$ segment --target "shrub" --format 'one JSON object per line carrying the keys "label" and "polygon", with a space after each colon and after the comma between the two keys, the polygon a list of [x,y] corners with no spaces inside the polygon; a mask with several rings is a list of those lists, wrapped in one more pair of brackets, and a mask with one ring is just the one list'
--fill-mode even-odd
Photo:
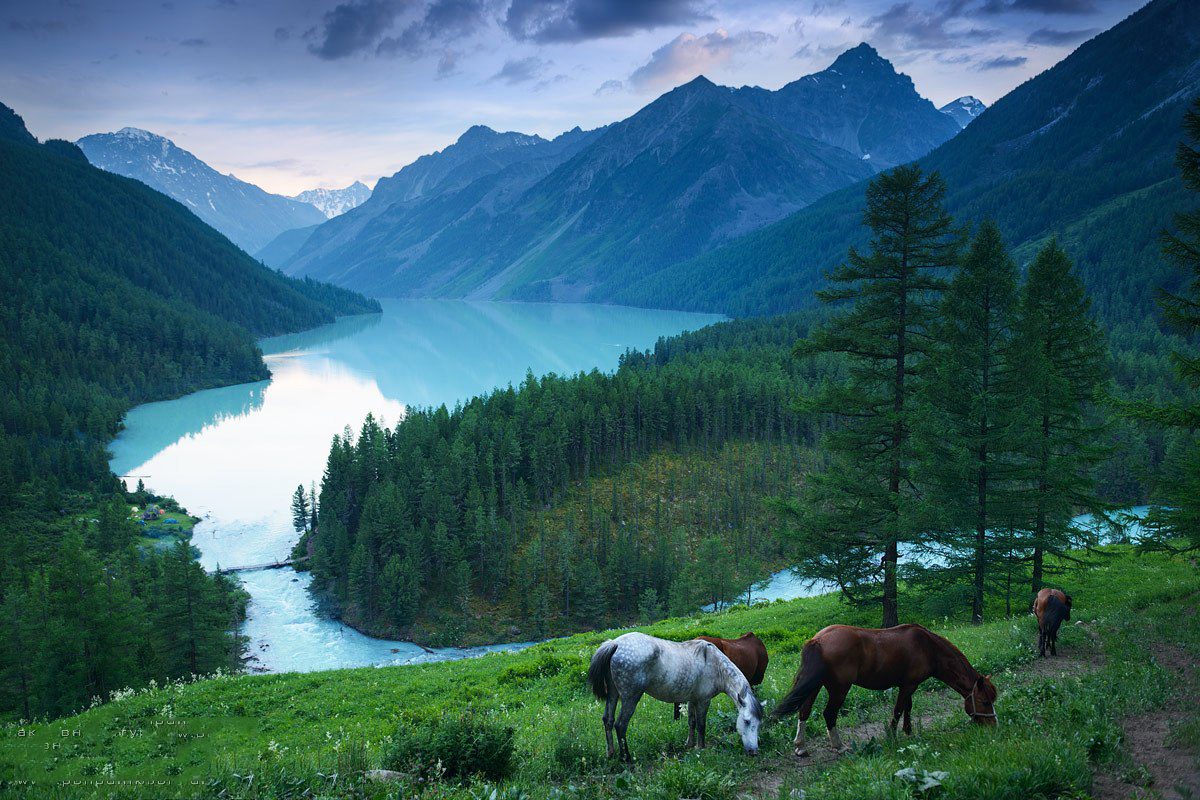
{"label": "shrub", "polygon": [[385,758],[386,766],[391,769],[412,772],[427,778],[463,779],[478,775],[494,781],[507,777],[512,769],[515,732],[513,728],[472,711],[466,711],[458,714],[401,725]]}

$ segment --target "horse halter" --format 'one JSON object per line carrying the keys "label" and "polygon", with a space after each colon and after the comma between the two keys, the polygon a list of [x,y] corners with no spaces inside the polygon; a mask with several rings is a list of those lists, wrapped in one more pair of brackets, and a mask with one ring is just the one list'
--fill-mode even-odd
{"label": "horse halter", "polygon": [[998,717],[994,710],[990,713],[978,712],[975,699],[976,688],[974,685],[970,692],[969,697],[971,705],[971,709],[968,713],[972,719],[979,718],[992,718],[998,721]]}

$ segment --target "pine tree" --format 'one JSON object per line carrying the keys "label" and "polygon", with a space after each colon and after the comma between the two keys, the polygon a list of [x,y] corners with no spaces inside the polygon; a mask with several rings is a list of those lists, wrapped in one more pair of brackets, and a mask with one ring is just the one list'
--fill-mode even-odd
{"label": "pine tree", "polygon": [[1024,391],[1015,374],[1014,325],[1017,300],[1017,267],[1007,252],[998,225],[988,220],[981,227],[945,295],[939,322],[932,328],[936,344],[930,354],[926,379],[920,398],[924,405],[917,431],[921,453],[921,482],[927,489],[926,501],[935,529],[945,531],[938,537],[947,561],[942,577],[956,583],[970,580],[972,621],[982,623],[987,576],[1005,553],[993,540],[1013,521],[1012,487],[1019,450],[1015,415]]}
{"label": "pine tree", "polygon": [[308,497],[303,485],[298,485],[292,497],[291,507],[294,529],[298,532],[307,532],[310,528],[310,509]]}
{"label": "pine tree", "polygon": [[843,354],[849,367],[846,381],[829,386],[803,405],[810,410],[833,415],[841,423],[824,438],[831,461],[825,472],[811,476],[808,497],[791,508],[796,514],[802,564],[808,574],[839,583],[846,597],[858,603],[881,603],[884,627],[898,624],[897,571],[900,544],[922,540],[926,523],[915,509],[916,495],[910,470],[914,460],[911,438],[914,410],[913,396],[920,388],[923,361],[929,346],[928,330],[937,312],[937,303],[946,286],[945,273],[957,263],[960,237],[944,207],[945,184],[936,173],[925,175],[918,165],[905,165],[879,175],[867,188],[864,222],[873,232],[868,254],[851,249],[847,261],[828,276],[835,287],[817,294],[823,302],[840,304],[827,323],[796,345],[797,355]]}
{"label": "pine tree", "polygon": [[[1129,416],[1180,431],[1186,438],[1181,452],[1168,463],[1159,491],[1162,504],[1151,509],[1148,528],[1159,532],[1145,539],[1141,545],[1147,549],[1190,552],[1200,549],[1200,450],[1194,432],[1200,429],[1200,403],[1193,399],[1168,405],[1140,404],[1127,406],[1125,410]],[[1184,275],[1185,286],[1179,293],[1161,292],[1160,302],[1166,321],[1181,335],[1192,337],[1200,328],[1200,209],[1175,214],[1176,232],[1163,235],[1163,252]],[[1200,192],[1200,101],[1198,97],[1184,117],[1185,140],[1178,144],[1176,161],[1184,183],[1191,190]],[[1180,349],[1171,354],[1174,370],[1182,382],[1193,392],[1200,387],[1200,358],[1192,352]]]}
{"label": "pine tree", "polygon": [[1095,420],[1092,402],[1096,389],[1106,379],[1108,352],[1103,333],[1089,314],[1090,301],[1079,279],[1073,273],[1071,260],[1055,240],[1039,250],[1022,289],[1018,321],[1017,358],[1022,368],[1018,379],[1027,394],[1023,420],[1026,464],[1025,489],[1015,499],[1027,510],[1025,547],[1030,553],[1033,593],[1043,587],[1046,554],[1063,554],[1072,544],[1071,519],[1079,508],[1099,508],[1094,492],[1093,468],[1106,456],[1098,441],[1104,426]]}

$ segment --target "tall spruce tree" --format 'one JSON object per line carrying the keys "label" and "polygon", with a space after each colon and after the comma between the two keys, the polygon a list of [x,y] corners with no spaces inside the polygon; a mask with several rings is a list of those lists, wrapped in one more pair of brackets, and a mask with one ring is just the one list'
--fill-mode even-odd
{"label": "tall spruce tree", "polygon": [[834,415],[840,423],[824,438],[831,459],[827,469],[810,477],[808,497],[792,508],[797,516],[802,565],[810,575],[836,582],[850,601],[881,604],[884,627],[898,624],[897,571],[900,544],[922,540],[926,526],[910,471],[915,458],[911,438],[916,393],[924,377],[924,361],[930,347],[929,333],[950,270],[957,263],[961,237],[944,207],[945,184],[936,172],[926,176],[918,165],[905,165],[879,175],[867,188],[864,222],[872,231],[869,253],[850,249],[848,261],[829,275],[833,288],[817,293],[822,301],[841,305],[823,326],[796,345],[796,355],[843,354],[848,364],[846,381],[829,385],[804,405],[811,410]]}
{"label": "tall spruce tree", "polygon": [[945,296],[939,322],[932,328],[936,344],[930,355],[922,396],[924,411],[917,429],[922,459],[920,480],[927,488],[927,503],[937,531],[945,568],[931,570],[943,580],[970,584],[972,620],[982,623],[989,574],[1007,555],[1004,531],[1014,524],[1013,484],[1017,474],[1020,445],[1016,416],[1024,393],[1015,373],[1014,322],[1018,297],[1017,268],[1005,246],[998,226],[989,220],[982,224]]}
{"label": "tall spruce tree", "polygon": [[[1167,405],[1139,404],[1125,407],[1129,416],[1179,430],[1186,436],[1180,452],[1166,466],[1158,494],[1162,504],[1153,508],[1149,516],[1149,529],[1158,532],[1142,541],[1144,548],[1171,551],[1200,551],[1200,452],[1195,433],[1200,427],[1200,403],[1194,393],[1200,386],[1200,357],[1191,351],[1180,349],[1171,354],[1175,372],[1186,387],[1194,392],[1191,399]],[[1175,214],[1175,233],[1164,233],[1163,252],[1183,272],[1184,286],[1178,293],[1162,291],[1159,302],[1167,323],[1183,336],[1192,337],[1200,330],[1200,209]],[[1184,118],[1185,140],[1178,144],[1176,160],[1184,185],[1200,193],[1200,98],[1196,98]]]}
{"label": "tall spruce tree", "polygon": [[1104,425],[1097,419],[1092,403],[1096,388],[1106,380],[1109,357],[1104,335],[1090,315],[1090,301],[1065,252],[1055,239],[1044,246],[1031,264],[1022,293],[1018,322],[1018,359],[1023,371],[1019,378],[1027,393],[1024,418],[1026,449],[1025,488],[1017,498],[1028,514],[1023,526],[1032,572],[1031,590],[1036,593],[1043,586],[1046,554],[1063,554],[1073,544],[1071,519],[1079,509],[1100,507],[1094,493],[1093,469],[1106,455],[1098,440]]}

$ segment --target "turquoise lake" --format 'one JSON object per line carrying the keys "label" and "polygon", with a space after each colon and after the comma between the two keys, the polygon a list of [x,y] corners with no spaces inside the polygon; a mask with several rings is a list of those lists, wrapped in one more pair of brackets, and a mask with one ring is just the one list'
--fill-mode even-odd
{"label": "turquoise lake", "polygon": [[[273,377],[266,381],[200,392],[174,400],[143,405],[129,411],[122,434],[113,442],[111,467],[118,475],[143,476],[148,489],[174,497],[202,520],[192,537],[206,569],[270,562],[286,558],[297,537],[291,523],[290,498],[297,485],[319,484],[332,437],[348,426],[356,432],[368,412],[392,427],[407,408],[454,403],[480,393],[522,381],[528,372],[568,374],[594,369],[613,370],[626,349],[650,349],[659,337],[697,329],[719,320],[720,316],[608,306],[417,300],[383,300],[383,314],[346,318],[313,331],[263,340],[260,344]],[[251,667],[271,672],[410,663],[461,657],[520,645],[429,652],[410,643],[373,639],[320,614],[308,590],[308,574],[281,569],[240,573],[252,600],[243,632],[250,638]]]}

